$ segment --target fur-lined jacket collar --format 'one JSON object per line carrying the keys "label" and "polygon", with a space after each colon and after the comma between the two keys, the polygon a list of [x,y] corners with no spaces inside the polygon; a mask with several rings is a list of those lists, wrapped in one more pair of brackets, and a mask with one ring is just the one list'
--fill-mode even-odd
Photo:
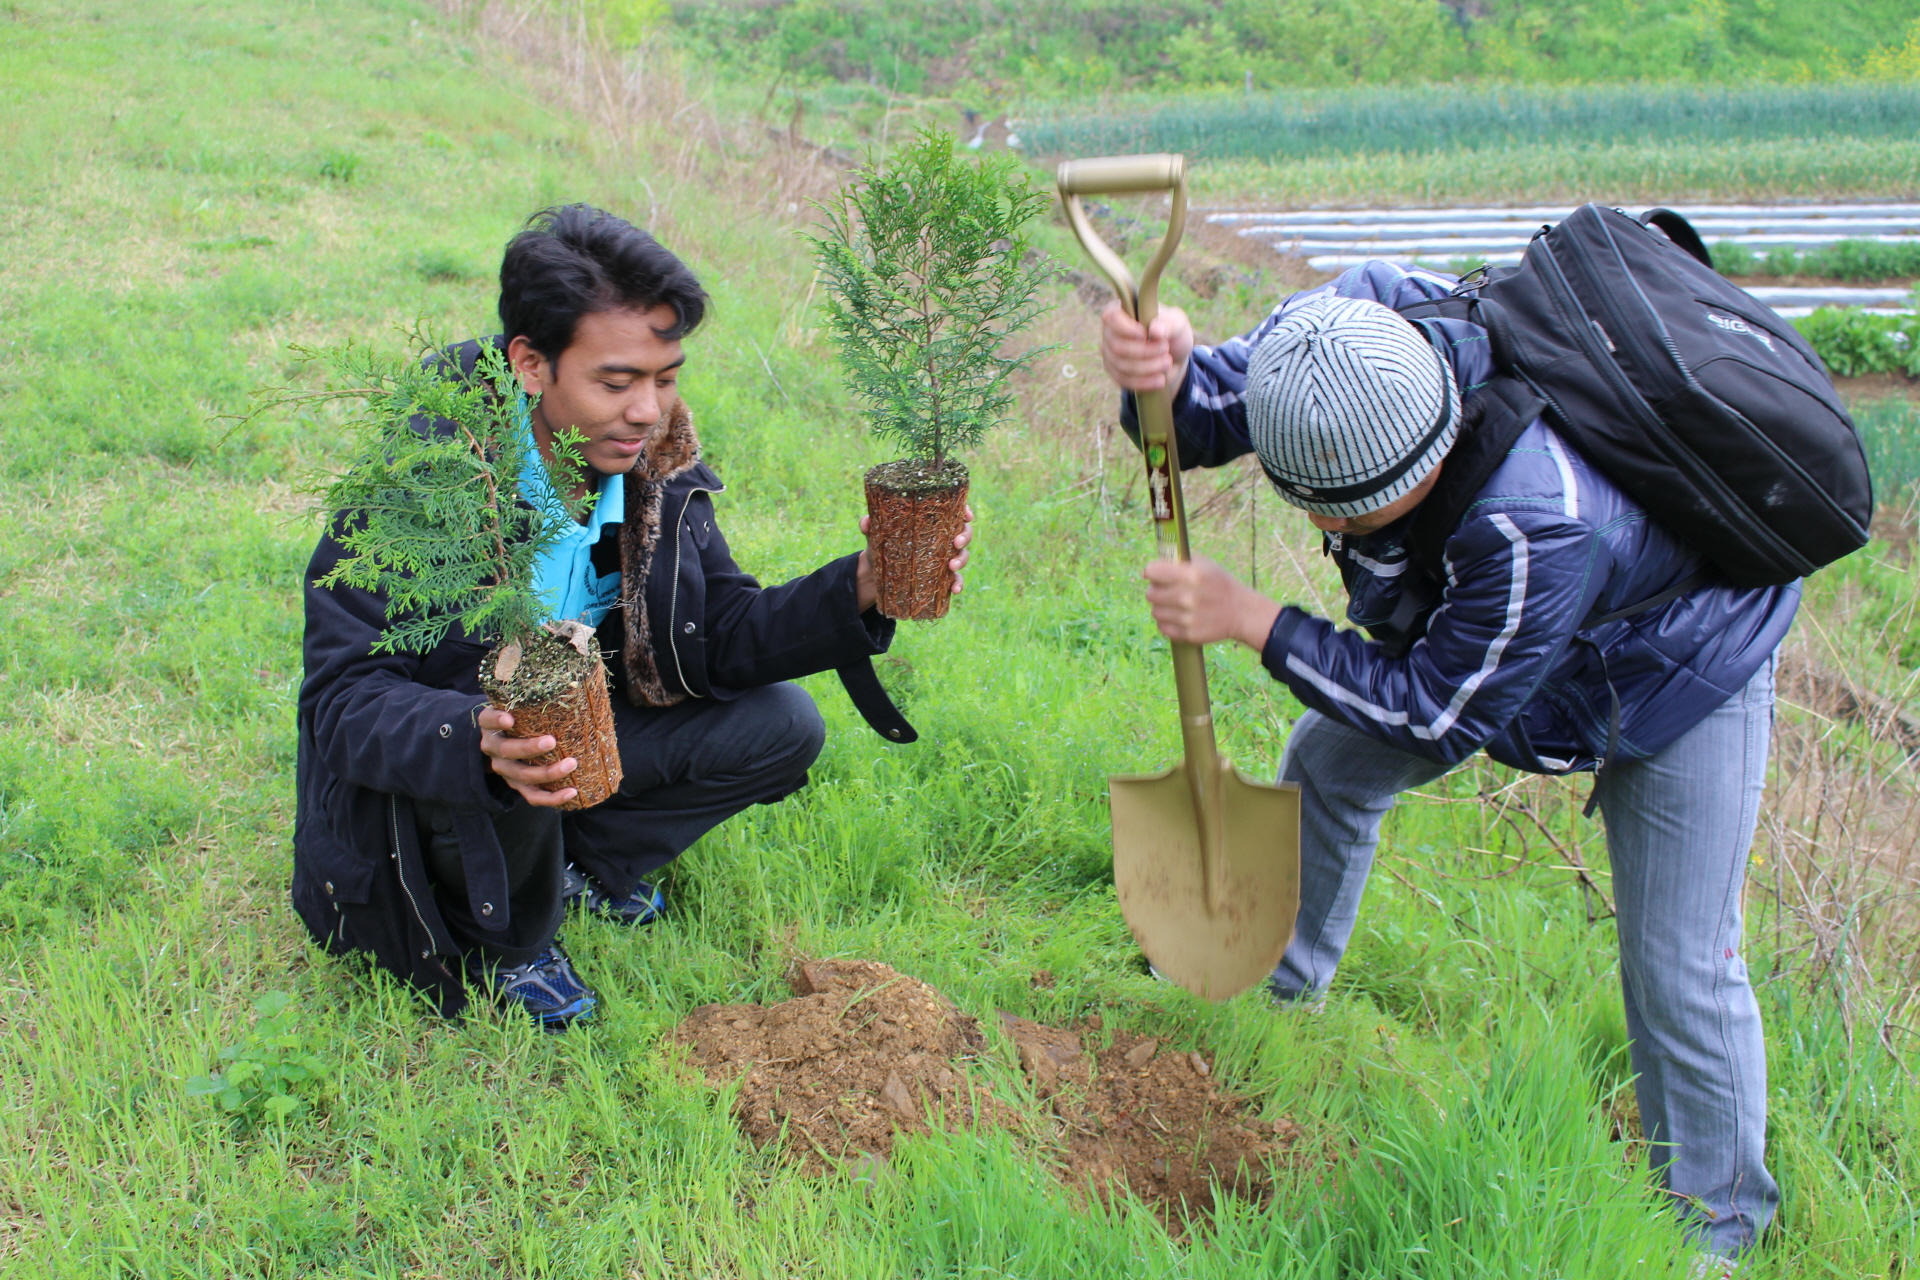
{"label": "fur-lined jacket collar", "polygon": [[665,429],[625,478],[625,515],[620,535],[621,603],[624,621],[624,671],[627,696],[635,706],[668,707],[686,699],[685,690],[668,690],[651,640],[646,589],[661,533],[663,498],[670,482],[700,463],[700,447],[687,403],[678,400],[671,411]]}

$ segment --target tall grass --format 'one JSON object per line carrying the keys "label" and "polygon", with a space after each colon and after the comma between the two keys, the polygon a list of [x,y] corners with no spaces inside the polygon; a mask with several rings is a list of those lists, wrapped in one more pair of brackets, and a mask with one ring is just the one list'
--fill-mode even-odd
{"label": "tall grass", "polygon": [[1920,243],[1894,242],[1860,239],[1843,241],[1804,250],[1781,246],[1761,254],[1738,242],[1722,241],[1711,246],[1715,267],[1724,274],[1733,276],[1754,275],[1785,277],[1802,275],[1858,282],[1910,279],[1920,275]]}
{"label": "tall grass", "polygon": [[1281,161],[1382,153],[1415,154],[1537,145],[1582,146],[1667,143],[1694,146],[1787,139],[1908,139],[1920,132],[1920,85],[1885,83],[1697,87],[1677,85],[1495,86],[1480,84],[1395,88],[1371,88],[1162,100],[1122,98],[1093,111],[1068,107],[1031,108],[1021,131],[1033,153],[1041,155],[1092,155],[1175,150],[1194,158]]}
{"label": "tall grass", "polygon": [[1271,162],[1248,159],[1214,160],[1195,165],[1191,178],[1195,201],[1218,206],[1339,207],[1409,204],[1418,206],[1555,203],[1570,206],[1589,200],[1622,205],[1643,205],[1788,200],[1920,199],[1920,140],[1905,138],[1861,139],[1841,137],[1736,142],[1705,148],[1681,142],[1626,141],[1602,145],[1546,141],[1458,151],[1368,153]]}
{"label": "tall grass", "polygon": [[[538,8],[348,0],[322,8],[104,1],[79,11],[29,1],[2,46],[0,201],[36,211],[0,238],[0,309],[15,321],[0,386],[0,906],[0,1271],[33,1276],[1277,1277],[1685,1274],[1681,1243],[1634,1162],[1602,841],[1569,786],[1472,765],[1393,813],[1353,954],[1323,1014],[1279,1018],[1257,996],[1206,1006],[1144,974],[1112,897],[1104,778],[1178,756],[1170,678],[1138,596],[1137,567],[1151,553],[1140,474],[1092,355],[1096,320],[1066,293],[1039,340],[1067,343],[1022,378],[1023,415],[974,468],[980,540],[966,595],[938,627],[905,629],[885,670],[924,739],[900,749],[868,733],[830,678],[812,680],[831,738],[808,790],[725,824],[674,868],[670,917],[641,933],[573,920],[564,935],[604,1002],[596,1025],[556,1038],[486,1011],[448,1026],[377,974],[313,952],[286,906],[300,587],[316,523],[288,480],[337,456],[336,425],[322,414],[225,431],[247,388],[291,378],[287,342],[387,337],[418,315],[457,333],[492,324],[484,267],[528,210],[575,197],[636,213],[691,259],[717,295],[684,377],[709,458],[731,484],[718,509],[744,565],[777,582],[857,545],[858,475],[878,455],[858,431],[806,306],[810,271],[788,210],[834,179],[812,153],[705,114],[665,67],[611,61]],[[662,1033],[702,1002],[777,999],[794,954],[870,956],[932,981],[991,1028],[1000,1009],[1062,1023],[1089,1016],[1210,1051],[1219,1077],[1307,1135],[1269,1204],[1235,1204],[1176,1239],[1139,1205],[1100,1206],[1060,1183],[1037,1142],[1056,1118],[1022,1103],[1023,1131],[909,1140],[874,1185],[800,1177],[782,1156],[746,1145],[718,1094],[663,1046]],[[1920,1251],[1920,1094],[1900,1069],[1883,953],[1855,951],[1862,919],[1891,952],[1915,933],[1888,881],[1834,876],[1866,842],[1813,809],[1782,810],[1800,878],[1761,896],[1754,968],[1769,985],[1777,1171],[1787,1189],[1786,1226],[1752,1276],[1886,1275]],[[288,990],[331,1083],[311,1114],[244,1132],[184,1088],[251,1024],[254,999]],[[1239,467],[1193,478],[1198,544],[1273,593],[1332,612],[1340,598],[1309,529]],[[1884,701],[1901,692],[1896,665],[1862,656],[1909,620],[1915,575],[1884,550],[1815,585],[1808,617],[1852,645],[1847,666]],[[1247,769],[1271,768],[1298,708],[1245,654],[1217,653],[1212,683],[1228,752]],[[1898,761],[1838,713],[1812,796],[1856,778],[1885,832]],[[1247,317],[1172,282],[1168,296],[1215,334]],[[980,1066],[1005,1099],[1025,1097],[1013,1055],[996,1040]],[[155,152],[252,158],[245,164],[151,164]],[[333,150],[358,155],[350,182],[318,172]]]}
{"label": "tall grass", "polygon": [[1851,406],[1854,419],[1861,435],[1875,488],[1883,504],[1898,507],[1915,494],[1915,486],[1920,484],[1920,401],[1904,397],[1866,399]]}

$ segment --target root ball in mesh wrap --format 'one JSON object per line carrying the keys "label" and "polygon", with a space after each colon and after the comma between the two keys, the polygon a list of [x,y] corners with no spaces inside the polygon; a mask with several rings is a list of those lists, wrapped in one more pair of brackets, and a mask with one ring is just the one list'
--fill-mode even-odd
{"label": "root ball in mesh wrap", "polygon": [[951,601],[949,561],[955,556],[954,540],[964,529],[968,488],[967,471],[953,461],[937,471],[929,464],[909,460],[872,468],[865,477],[869,517],[869,559],[878,593],[877,606],[883,614],[896,619],[935,620],[946,615]]}

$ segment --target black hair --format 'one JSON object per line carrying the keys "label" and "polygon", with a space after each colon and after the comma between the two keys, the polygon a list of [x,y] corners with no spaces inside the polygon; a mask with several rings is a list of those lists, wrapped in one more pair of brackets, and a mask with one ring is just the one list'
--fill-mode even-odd
{"label": "black hair", "polygon": [[617,216],[584,204],[551,207],[534,214],[508,244],[501,265],[499,311],[506,339],[523,335],[535,350],[555,362],[572,342],[581,316],[616,309],[648,310],[665,305],[675,311],[675,324],[656,331],[662,339],[679,339],[691,333],[703,319],[709,297],[687,266],[646,232]]}

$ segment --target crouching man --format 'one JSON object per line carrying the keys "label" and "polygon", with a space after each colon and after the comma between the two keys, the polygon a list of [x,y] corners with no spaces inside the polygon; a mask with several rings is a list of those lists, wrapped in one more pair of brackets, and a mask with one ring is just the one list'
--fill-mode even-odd
{"label": "crouching man", "polygon": [[[476,683],[485,642],[457,631],[428,653],[373,654],[388,602],[363,590],[307,588],[292,902],[315,939],[334,953],[361,951],[427,993],[448,1017],[464,1009],[472,985],[554,1030],[591,1013],[596,996],[574,971],[556,936],[570,902],[617,924],[644,925],[666,909],[656,875],[704,833],[749,805],[775,803],[802,787],[824,740],[821,715],[793,678],[836,669],[869,724],[896,742],[913,736],[874,678],[869,658],[887,649],[895,624],[877,612],[867,553],[849,554],[785,585],[765,589],[735,564],[717,524],[713,499],[725,486],[706,464],[677,380],[708,298],[689,268],[644,232],[598,209],[575,205],[541,212],[508,245],[501,268],[501,345],[521,385],[524,427],[550,460],[554,435],[572,426],[585,437],[582,492],[598,493],[589,516],[537,566],[536,584],[555,616],[594,625],[607,667],[624,778],[616,795],[589,810],[561,812],[576,761],[531,765],[555,740],[510,738],[511,715],[488,707]],[[344,553],[331,534],[321,539],[306,576],[319,580]],[[955,540],[952,590],[959,591],[970,529]],[[480,344],[457,349],[470,373]]]}
{"label": "crouching man", "polygon": [[1239,639],[1308,707],[1288,739],[1279,775],[1302,788],[1302,896],[1295,937],[1270,983],[1279,1000],[1314,1001],[1328,988],[1354,929],[1383,817],[1399,793],[1432,781],[1480,750],[1512,768],[1552,774],[1595,769],[1617,900],[1621,975],[1640,1113],[1655,1164],[1716,1276],[1767,1227],[1779,1193],[1763,1161],[1767,1088],[1760,1016],[1741,956],[1741,893],[1769,752],[1775,650],[1794,619],[1799,585],[1740,590],[1699,574],[1702,562],[1543,422],[1534,419],[1444,536],[1444,580],[1416,572],[1407,537],[1494,369],[1484,331],[1462,319],[1407,322],[1395,310],[1448,295],[1453,279],[1375,262],[1286,301],[1249,333],[1214,348],[1197,346],[1184,314],[1167,310],[1146,330],[1113,307],[1103,319],[1103,362],[1123,390],[1172,389],[1181,463],[1213,466],[1253,450],[1279,493],[1321,531],[1347,588],[1347,619],[1373,638],[1261,596],[1209,562],[1149,564],[1147,597],[1161,632],[1186,643]]}

